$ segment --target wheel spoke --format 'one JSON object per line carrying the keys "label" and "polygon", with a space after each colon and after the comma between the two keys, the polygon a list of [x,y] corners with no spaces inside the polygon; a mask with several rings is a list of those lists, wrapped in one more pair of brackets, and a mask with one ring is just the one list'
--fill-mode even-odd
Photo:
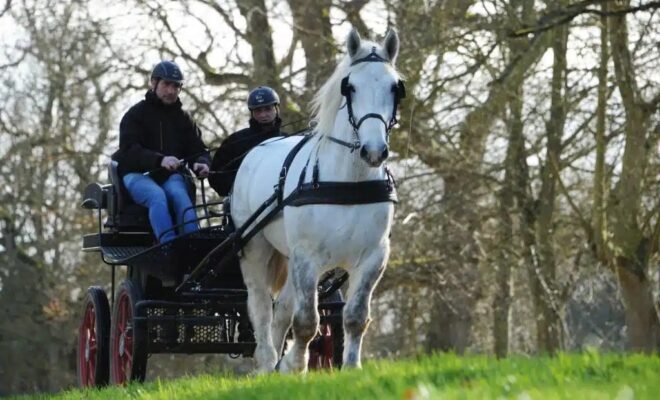
{"label": "wheel spoke", "polygon": [[[123,292],[119,295],[117,316],[115,342],[113,342],[115,349],[112,356],[115,364],[114,370],[116,383],[121,384],[127,384],[132,378],[133,352],[132,311],[132,300],[128,292]],[[122,348],[122,354],[119,353],[120,345]]]}
{"label": "wheel spoke", "polygon": [[91,303],[87,303],[84,313],[82,322],[79,330],[78,357],[81,384],[85,387],[89,387],[94,385],[95,371],[96,336],[95,327],[96,320],[95,311],[95,306]]}

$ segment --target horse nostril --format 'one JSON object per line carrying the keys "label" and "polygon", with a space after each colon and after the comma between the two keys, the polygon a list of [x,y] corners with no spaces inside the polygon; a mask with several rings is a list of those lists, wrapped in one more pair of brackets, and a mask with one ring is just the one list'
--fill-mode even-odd
{"label": "horse nostril", "polygon": [[386,147],[381,154],[381,159],[384,160],[388,158],[389,152],[388,148]]}
{"label": "horse nostril", "polygon": [[360,150],[360,155],[362,158],[366,158],[367,156],[367,151],[365,147],[366,146],[362,146]]}

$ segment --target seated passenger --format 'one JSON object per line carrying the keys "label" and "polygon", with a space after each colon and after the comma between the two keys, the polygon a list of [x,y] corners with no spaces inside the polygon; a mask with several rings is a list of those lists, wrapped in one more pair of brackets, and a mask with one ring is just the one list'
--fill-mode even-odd
{"label": "seated passenger", "polygon": [[129,194],[135,202],[147,208],[150,222],[156,237],[162,244],[176,238],[176,232],[171,229],[174,225],[169,209],[173,208],[177,225],[186,223],[178,233],[189,233],[199,229],[188,189],[189,184],[194,185],[192,175],[184,166],[186,162],[199,177],[205,177],[209,174],[210,156],[206,147],[201,138],[201,132],[189,113],[183,110],[179,95],[183,82],[183,75],[179,67],[172,61],[161,61],[153,69],[150,79],[150,87],[143,100],[131,107],[122,118],[120,125],[119,150],[112,156],[118,163],[118,172]]}
{"label": "seated passenger", "polygon": [[271,138],[285,134],[280,132],[281,120],[279,116],[279,96],[274,90],[266,86],[259,86],[249,93],[247,105],[250,112],[249,127],[233,133],[225,139],[214,155],[211,168],[213,172],[209,178],[209,183],[220,196],[228,196],[231,189],[241,162],[249,151],[260,143]]}

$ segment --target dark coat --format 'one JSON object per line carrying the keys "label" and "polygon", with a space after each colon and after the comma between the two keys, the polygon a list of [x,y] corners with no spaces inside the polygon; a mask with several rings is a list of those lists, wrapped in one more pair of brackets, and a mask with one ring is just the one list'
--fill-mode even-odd
{"label": "dark coat", "polygon": [[151,89],[146,94],[144,99],[129,109],[123,117],[120,124],[120,149],[112,156],[118,163],[118,172],[121,177],[130,172],[141,172],[154,171],[150,175],[157,183],[161,184],[174,173],[159,167],[164,156],[172,156],[186,160],[190,167],[195,163],[204,163],[210,166],[210,156],[206,147],[201,138],[201,132],[188,112],[184,111],[179,100],[171,105],[165,105]]}
{"label": "dark coat", "polygon": [[250,126],[246,128],[233,133],[225,139],[214,155],[209,178],[209,183],[214,190],[222,196],[227,196],[231,190],[239,167],[241,163],[249,151],[265,140],[275,137],[286,135],[280,131],[281,119],[278,117],[272,125],[262,125],[252,118],[249,121]]}

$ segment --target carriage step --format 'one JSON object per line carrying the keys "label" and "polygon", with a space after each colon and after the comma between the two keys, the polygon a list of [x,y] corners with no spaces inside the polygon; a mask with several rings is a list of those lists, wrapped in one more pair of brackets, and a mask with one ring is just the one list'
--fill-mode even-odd
{"label": "carriage step", "polygon": [[119,263],[132,257],[136,255],[144,252],[151,247],[143,246],[122,247],[116,246],[108,246],[102,248],[103,254],[108,261],[114,263]]}
{"label": "carriage step", "polygon": [[152,246],[154,242],[152,233],[146,232],[120,232],[116,233],[108,232],[89,234],[83,236],[83,251],[101,251],[106,248],[111,247],[147,247]]}

